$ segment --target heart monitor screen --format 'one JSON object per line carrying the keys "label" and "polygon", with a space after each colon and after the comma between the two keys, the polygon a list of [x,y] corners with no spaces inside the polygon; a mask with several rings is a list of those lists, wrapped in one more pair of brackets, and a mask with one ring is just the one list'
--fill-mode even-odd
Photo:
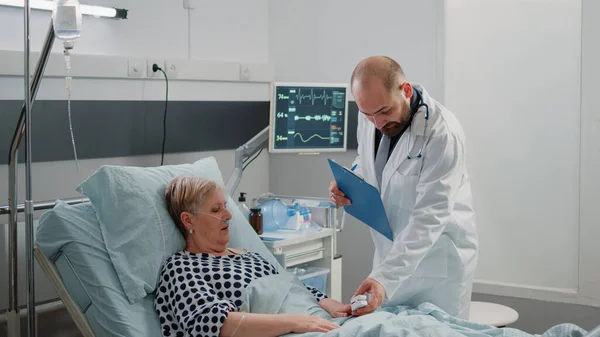
{"label": "heart monitor screen", "polygon": [[319,151],[323,152],[346,151],[347,105],[347,87],[342,85],[337,87],[328,86],[280,85],[274,87],[271,121],[271,150],[285,152]]}

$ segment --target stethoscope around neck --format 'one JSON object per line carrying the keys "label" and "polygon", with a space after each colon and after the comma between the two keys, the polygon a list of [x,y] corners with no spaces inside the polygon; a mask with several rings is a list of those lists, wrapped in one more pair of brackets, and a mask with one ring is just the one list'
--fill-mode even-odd
{"label": "stethoscope around neck", "polygon": [[[415,89],[414,91],[418,96],[418,101],[417,110],[413,117],[409,130],[409,135],[407,144],[407,148],[408,152],[407,159],[422,158],[422,151],[424,146],[425,140],[425,132],[427,128],[430,115],[429,110],[428,104],[424,102],[422,95],[419,91]],[[415,137],[415,141],[412,147],[410,145],[411,138],[414,133]],[[420,118],[422,114],[424,118]]]}

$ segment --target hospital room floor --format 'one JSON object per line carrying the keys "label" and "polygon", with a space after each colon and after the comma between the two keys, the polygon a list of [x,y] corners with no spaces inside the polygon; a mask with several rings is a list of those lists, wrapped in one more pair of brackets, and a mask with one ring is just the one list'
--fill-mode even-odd
{"label": "hospital room floor", "polygon": [[[55,312],[38,315],[38,319],[37,323],[38,329],[38,336],[42,337],[80,337],[82,336],[70,316],[66,310],[60,310]],[[27,319],[21,319],[21,336],[27,336]],[[4,337],[7,336],[6,325],[0,325],[0,337]]]}

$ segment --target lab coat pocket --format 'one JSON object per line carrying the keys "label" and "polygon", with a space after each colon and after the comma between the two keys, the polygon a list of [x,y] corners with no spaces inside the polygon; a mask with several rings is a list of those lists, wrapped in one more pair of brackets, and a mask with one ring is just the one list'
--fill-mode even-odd
{"label": "lab coat pocket", "polygon": [[396,170],[396,173],[405,176],[409,177],[414,176],[418,176],[421,168],[421,164],[422,158],[415,158],[410,160],[406,159],[402,161]]}
{"label": "lab coat pocket", "polygon": [[418,175],[406,175],[399,171],[396,171],[392,177],[392,188],[389,189],[390,193],[390,200],[394,200],[402,211],[412,211],[415,205],[417,193],[416,190],[418,182]]}

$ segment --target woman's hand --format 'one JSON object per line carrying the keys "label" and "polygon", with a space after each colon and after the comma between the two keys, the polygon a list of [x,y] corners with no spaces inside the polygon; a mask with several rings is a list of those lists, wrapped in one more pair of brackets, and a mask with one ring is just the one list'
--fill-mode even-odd
{"label": "woman's hand", "polygon": [[344,317],[348,317],[352,312],[350,304],[344,304],[340,302],[330,298],[320,300],[318,304],[334,318]]}
{"label": "woman's hand", "polygon": [[321,318],[313,316],[300,314],[298,315],[289,315],[289,321],[291,325],[292,329],[292,333],[320,332],[325,333],[340,327],[339,325],[333,323]]}

